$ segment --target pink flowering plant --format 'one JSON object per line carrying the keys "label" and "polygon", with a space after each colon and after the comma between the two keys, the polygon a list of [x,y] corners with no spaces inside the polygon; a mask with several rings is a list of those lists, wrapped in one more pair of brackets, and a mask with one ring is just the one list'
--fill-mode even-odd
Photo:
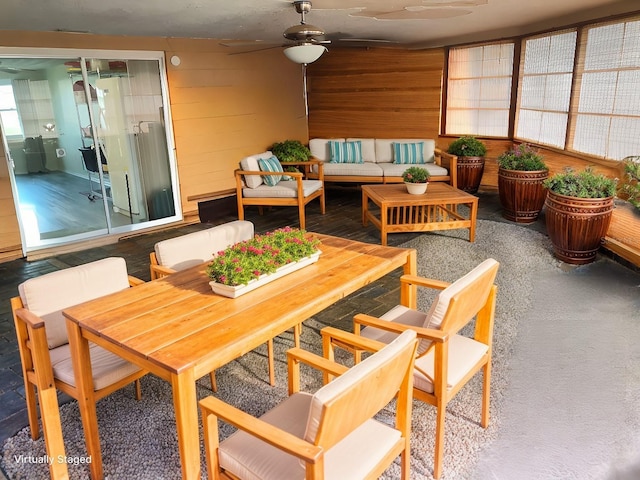
{"label": "pink flowering plant", "polygon": [[284,227],[261,235],[257,235],[252,239],[237,243],[218,253],[207,268],[207,273],[211,280],[221,284],[232,286],[245,285],[250,281],[263,275],[275,272],[277,268],[309,256],[318,251],[319,240],[307,236],[305,231],[289,227]]}

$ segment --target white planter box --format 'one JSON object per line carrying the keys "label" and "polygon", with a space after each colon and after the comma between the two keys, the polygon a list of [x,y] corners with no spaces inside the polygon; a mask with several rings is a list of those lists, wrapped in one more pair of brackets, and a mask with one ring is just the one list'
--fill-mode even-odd
{"label": "white planter box", "polygon": [[290,263],[278,268],[274,273],[261,276],[245,285],[231,286],[218,283],[213,281],[209,282],[214,293],[231,298],[235,298],[251,291],[270,282],[318,261],[321,252],[320,250],[308,257],[303,258],[296,262]]}

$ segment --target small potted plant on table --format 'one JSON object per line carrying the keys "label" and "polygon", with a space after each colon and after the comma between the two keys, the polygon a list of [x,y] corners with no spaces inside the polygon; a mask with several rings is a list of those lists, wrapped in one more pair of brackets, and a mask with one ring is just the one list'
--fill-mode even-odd
{"label": "small potted plant on table", "polygon": [[481,181],[484,169],[486,151],[486,147],[484,143],[472,136],[463,136],[449,144],[449,146],[446,152],[458,156],[457,165],[457,183],[458,189],[471,193],[477,193]]}
{"label": "small potted plant on table", "polygon": [[555,257],[567,263],[574,264],[585,264],[593,261],[610,225],[616,190],[617,180],[596,173],[591,166],[580,172],[575,172],[570,168],[549,178],[543,183],[549,192],[545,201],[546,211],[545,217],[547,232],[553,245]]}
{"label": "small potted plant on table", "polygon": [[548,168],[544,162],[542,156],[528,144],[521,144],[498,156],[498,179],[499,197],[503,210],[503,216],[507,219],[519,223],[531,223],[535,221],[543,207],[547,193],[543,183],[548,177]]}
{"label": "small potted plant on table", "polygon": [[428,171],[424,168],[416,166],[407,168],[403,173],[402,177],[405,183],[408,193],[417,195],[426,193],[428,182],[430,175]]}

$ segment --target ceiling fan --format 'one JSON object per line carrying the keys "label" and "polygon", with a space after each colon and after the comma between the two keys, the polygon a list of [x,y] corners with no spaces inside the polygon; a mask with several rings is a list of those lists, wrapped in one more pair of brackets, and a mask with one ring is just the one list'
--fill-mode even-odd
{"label": "ceiling fan", "polygon": [[[284,47],[284,55],[295,63],[306,64],[311,63],[319,58],[328,49],[324,46],[332,42],[325,38],[325,31],[319,27],[306,23],[306,15],[311,11],[312,3],[310,0],[295,0],[292,3],[297,13],[301,14],[301,19],[300,24],[289,27],[283,33],[284,38],[293,42],[248,51],[232,53],[231,55],[235,54],[248,53],[265,50],[273,48]],[[259,41],[249,42],[222,42],[221,45],[230,47],[235,46],[256,45],[260,45]]]}

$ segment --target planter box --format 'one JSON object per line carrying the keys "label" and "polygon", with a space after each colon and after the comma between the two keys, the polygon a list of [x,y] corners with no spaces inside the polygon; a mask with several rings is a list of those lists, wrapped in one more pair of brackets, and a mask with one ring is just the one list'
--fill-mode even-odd
{"label": "planter box", "polygon": [[290,263],[278,268],[274,273],[261,276],[245,285],[231,286],[222,284],[212,281],[209,283],[214,293],[231,298],[235,298],[240,296],[268,283],[307,266],[318,261],[321,251],[317,251],[316,253],[308,257],[303,258],[296,262]]}
{"label": "planter box", "polygon": [[621,201],[616,201],[612,216],[612,219],[603,243],[603,247],[609,250],[635,265],[640,267],[640,212],[627,202]]}

